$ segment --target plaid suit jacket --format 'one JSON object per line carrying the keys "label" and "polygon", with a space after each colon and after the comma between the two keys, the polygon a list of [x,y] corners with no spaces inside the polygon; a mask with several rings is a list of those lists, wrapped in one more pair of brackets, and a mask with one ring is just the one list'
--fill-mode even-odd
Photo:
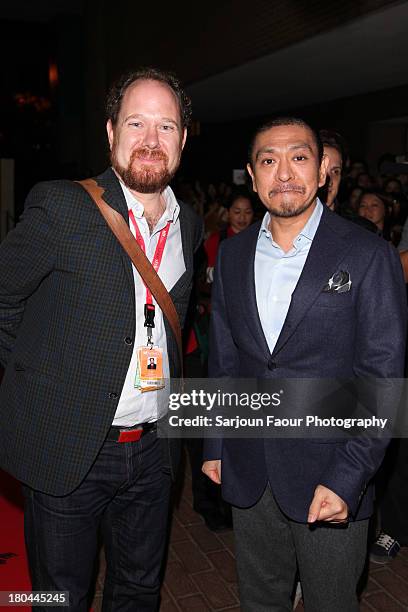
{"label": "plaid suit jacket", "polygon": [[[0,362],[6,369],[0,391],[0,466],[20,480],[34,488],[53,495],[67,495],[81,483],[99,452],[114,416],[131,357],[135,335],[135,300],[133,274],[130,260],[114,236],[94,203],[80,185],[67,181],[54,181],[37,184],[29,194],[22,218],[0,246]],[[187,310],[193,275],[193,255],[202,238],[202,223],[190,207],[180,202],[180,226],[186,270],[171,292],[182,325]],[[127,205],[117,177],[110,168],[95,179],[105,190],[104,199],[128,221]],[[165,321],[171,376],[179,376],[180,368],[177,345],[169,325]],[[176,440],[163,441],[164,466],[174,470],[178,460],[179,446]]]}

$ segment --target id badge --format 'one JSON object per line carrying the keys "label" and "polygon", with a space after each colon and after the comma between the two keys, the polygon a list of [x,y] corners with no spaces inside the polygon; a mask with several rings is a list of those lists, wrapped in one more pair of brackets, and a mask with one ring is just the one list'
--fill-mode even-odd
{"label": "id badge", "polygon": [[151,348],[145,346],[138,348],[137,353],[138,358],[137,363],[135,382],[135,387],[145,392],[164,388],[165,384],[163,373],[163,349],[156,347]]}

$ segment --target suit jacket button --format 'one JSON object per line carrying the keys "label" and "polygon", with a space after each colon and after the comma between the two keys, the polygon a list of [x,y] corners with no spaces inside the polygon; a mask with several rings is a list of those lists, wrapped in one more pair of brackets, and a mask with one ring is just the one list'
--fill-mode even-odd
{"label": "suit jacket button", "polygon": [[126,337],[124,340],[124,341],[127,345],[131,345],[133,342],[132,338],[130,337]]}
{"label": "suit jacket button", "polygon": [[274,370],[278,367],[277,366],[276,362],[271,359],[269,359],[268,362],[268,369],[270,370]]}
{"label": "suit jacket button", "polygon": [[118,394],[114,392],[110,392],[112,393],[109,393],[109,399],[116,399],[118,398]]}

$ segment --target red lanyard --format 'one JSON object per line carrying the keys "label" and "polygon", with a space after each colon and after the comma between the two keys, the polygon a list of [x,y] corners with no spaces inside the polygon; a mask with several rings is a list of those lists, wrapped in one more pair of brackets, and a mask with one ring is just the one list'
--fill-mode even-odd
{"label": "red lanyard", "polygon": [[[158,272],[161,262],[171,222],[169,221],[165,227],[161,230],[158,241],[153,258],[152,265],[155,271]],[[136,239],[142,251],[146,254],[145,243],[140,231],[132,210],[129,210],[129,216],[132,222],[135,229],[136,235]],[[146,289],[146,304],[153,304],[152,295],[149,288],[145,285]]]}

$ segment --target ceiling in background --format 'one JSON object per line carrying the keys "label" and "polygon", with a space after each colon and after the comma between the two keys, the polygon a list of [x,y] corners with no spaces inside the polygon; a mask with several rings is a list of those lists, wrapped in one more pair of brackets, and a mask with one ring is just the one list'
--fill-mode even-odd
{"label": "ceiling in background", "polygon": [[341,27],[308,39],[255,60],[192,84],[187,89],[192,98],[195,118],[203,122],[228,121],[259,115],[266,115],[285,110],[408,84],[408,3],[404,2],[377,12],[371,13]]}
{"label": "ceiling in background", "polygon": [[[169,57],[180,64],[182,75],[188,71],[176,46],[171,53],[171,43],[174,38],[189,51],[196,74],[200,72],[200,55],[194,44],[207,55],[214,54],[212,67],[215,71],[217,57],[221,68],[224,55],[234,46],[236,53],[231,55],[237,60],[241,49],[243,56],[249,57],[249,49],[263,51],[263,56],[197,81],[191,80],[187,89],[192,98],[195,118],[203,122],[222,122],[269,114],[408,84],[408,1],[389,3],[381,9],[369,11],[356,19],[345,0],[343,14],[339,8],[337,28],[330,27],[324,32],[324,8],[330,16],[335,9],[319,0],[297,1],[292,6],[289,0],[276,0],[272,5],[263,0],[256,0],[252,6],[256,19],[251,23],[251,9],[245,6],[248,11],[248,30],[252,36],[237,35],[234,24],[241,23],[243,2],[224,0],[218,5],[218,12],[212,13],[211,3],[207,5],[205,13],[208,19],[201,33],[199,20],[192,29],[185,27],[182,17],[184,0],[178,0],[169,16],[170,24],[175,27],[170,17],[180,25],[179,35],[168,38],[163,33],[150,49],[151,33],[148,28],[138,34],[143,48],[150,56],[156,46],[159,59],[166,49]],[[85,15],[85,20],[93,20],[97,12],[107,15],[105,27],[118,33],[118,27],[112,27],[110,10],[118,21],[117,26],[127,13],[136,15],[143,9],[145,18],[149,20],[150,8],[119,0],[114,3],[97,0],[0,0],[0,19],[45,22],[61,15]],[[124,38],[129,46],[129,35],[114,38],[108,52],[109,58],[117,48],[116,64],[123,57],[131,57],[128,47],[120,47],[120,39]],[[285,32],[287,40],[299,38],[301,29],[310,37],[265,54]],[[369,6],[384,4],[386,0],[355,0],[355,12]],[[277,8],[286,6],[287,12],[279,11],[279,21],[275,13],[266,13],[268,6]],[[231,12],[231,31],[224,30],[229,8],[237,10]],[[134,29],[135,19],[127,19],[130,29]],[[140,50],[135,46],[136,57],[140,56]],[[106,44],[106,30],[101,39]],[[264,7],[263,11],[254,11],[258,7]],[[267,44],[269,30],[271,45]],[[320,32],[315,36],[310,36],[313,31]]]}
{"label": "ceiling in background", "polygon": [[1,0],[0,15],[1,19],[10,20],[34,21],[41,22],[46,22],[60,14],[81,14],[83,6],[83,0]]}

